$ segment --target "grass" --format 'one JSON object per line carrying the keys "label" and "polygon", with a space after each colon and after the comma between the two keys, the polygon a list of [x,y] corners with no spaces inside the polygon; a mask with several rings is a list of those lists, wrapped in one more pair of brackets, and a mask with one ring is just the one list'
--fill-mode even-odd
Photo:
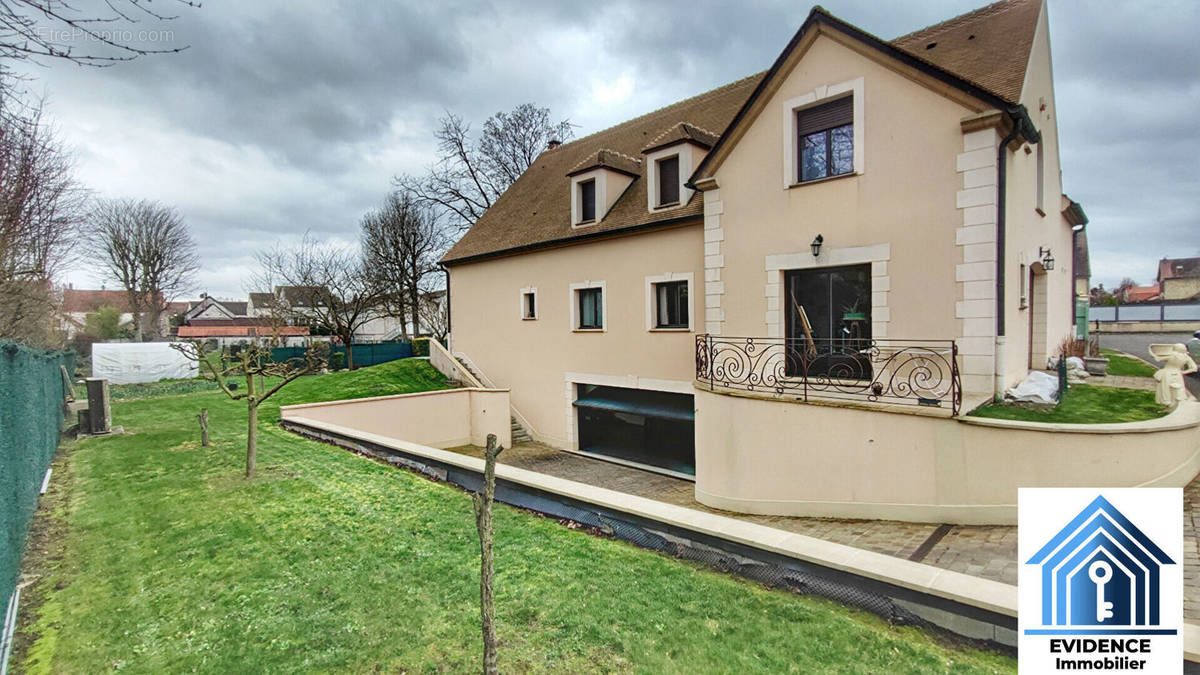
{"label": "grass", "polygon": [[1142,421],[1162,417],[1169,410],[1155,402],[1155,392],[1150,391],[1088,385],[1070,385],[1058,407],[1035,407],[1019,404],[989,404],[970,412],[972,416],[1001,419],[1053,423],[1109,423]]}
{"label": "grass", "polygon": [[1107,370],[1107,375],[1123,376],[1152,377],[1157,370],[1154,366],[1138,358],[1132,357],[1112,349],[1101,349],[1101,356],[1109,359]]}
{"label": "grass", "polygon": [[[118,670],[130,672],[461,672],[479,670],[478,547],[469,495],[449,486],[284,432],[276,425],[277,410],[263,412],[259,446],[260,476],[249,481],[240,477],[245,409],[217,391],[115,401],[112,415],[128,434],[68,443],[56,461],[51,491],[43,502],[25,572],[39,577],[25,592],[15,666],[30,673]],[[565,528],[554,521],[497,504],[496,593],[502,672],[891,672],[1014,672],[1014,661],[996,653],[951,649],[916,629],[891,627],[878,618],[825,601],[774,590],[611,540]],[[439,388],[443,378],[424,361],[410,360],[296,381],[271,403],[278,404]],[[200,406],[209,408],[214,445],[199,448],[193,417]]]}

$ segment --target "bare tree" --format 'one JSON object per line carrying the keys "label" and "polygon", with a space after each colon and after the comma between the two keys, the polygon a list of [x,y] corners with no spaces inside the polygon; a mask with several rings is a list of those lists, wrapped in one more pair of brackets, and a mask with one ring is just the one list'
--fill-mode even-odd
{"label": "bare tree", "polygon": [[414,337],[420,334],[423,317],[421,303],[422,288],[427,276],[437,270],[437,262],[448,242],[445,229],[428,208],[421,205],[407,193],[396,191],[390,193],[380,208],[365,215],[361,224],[361,242],[371,283],[379,288],[387,310],[404,324],[407,317],[411,319]]}
{"label": "bare tree", "polygon": [[495,468],[498,457],[504,448],[499,445],[495,434],[488,434],[486,441],[485,458],[484,485],[481,493],[472,493],[472,497],[481,551],[480,595],[481,599],[481,623],[483,642],[483,674],[494,675],[498,673],[497,658],[497,639],[495,627],[493,542],[494,536],[492,515],[495,492]]}
{"label": "bare tree", "polygon": [[199,263],[196,246],[183,220],[173,209],[152,201],[124,199],[101,201],[92,213],[91,247],[100,267],[101,275],[118,283],[125,292],[134,320],[134,332],[139,341],[158,334],[161,316],[173,298],[190,289]]}
{"label": "bare tree", "polygon": [[85,207],[88,192],[74,179],[72,158],[43,118],[40,103],[32,105],[12,104],[13,99],[3,92],[4,77],[0,74],[0,336],[37,346],[52,346],[60,342],[54,319],[58,299],[53,287],[55,278],[69,262]]}
{"label": "bare tree", "polygon": [[[205,348],[201,341],[193,341],[171,345],[190,360],[196,362],[203,377],[215,382],[231,400],[246,400],[248,415],[246,467],[245,474],[247,478],[253,477],[256,465],[258,407],[266,400],[298,377],[321,370],[328,362],[328,345],[324,342],[312,344],[301,357],[278,363],[271,360],[270,350],[253,343],[234,356],[224,349],[219,353]],[[245,378],[246,389],[238,392],[229,380],[232,376]],[[202,432],[207,436],[207,410],[201,412]],[[266,378],[280,378],[272,386],[267,386]]]}
{"label": "bare tree", "polygon": [[297,246],[279,247],[257,253],[256,260],[264,273],[288,286],[287,290],[293,310],[308,317],[310,322],[339,338],[347,348],[347,366],[354,367],[351,345],[355,333],[374,317],[386,291],[370,280],[363,258],[357,251],[332,244],[321,244],[307,234]]}
{"label": "bare tree", "polygon": [[[76,3],[65,0],[0,0],[0,63],[45,58],[64,59],[81,65],[102,66],[151,54],[178,53],[187,47],[158,48],[141,46],[157,42],[136,41],[132,27],[145,21],[164,22],[178,18],[151,8],[152,0],[108,0]],[[189,0],[172,0],[177,6],[198,8],[200,3]],[[77,50],[76,44],[86,44],[97,49],[87,51]],[[80,4],[92,4],[94,11],[81,10]],[[155,40],[160,43],[164,37],[155,35]]]}
{"label": "bare tree", "polygon": [[410,193],[418,204],[435,208],[446,217],[447,223],[461,232],[469,228],[532,163],[551,141],[563,141],[573,136],[572,125],[566,120],[553,123],[549,108],[541,108],[526,102],[507,112],[497,113],[484,122],[482,133],[478,140],[471,139],[470,126],[451,112],[441,119],[436,137],[439,142],[439,160],[420,176],[406,175],[397,177],[394,182],[401,190]]}

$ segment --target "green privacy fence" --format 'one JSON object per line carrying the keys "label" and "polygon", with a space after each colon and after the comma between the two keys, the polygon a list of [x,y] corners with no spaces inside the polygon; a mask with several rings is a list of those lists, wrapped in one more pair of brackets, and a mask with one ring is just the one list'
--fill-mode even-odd
{"label": "green privacy fence", "polygon": [[6,543],[0,553],[0,607],[6,606],[17,581],[22,551],[43,478],[56,448],[63,419],[64,385],[60,367],[65,366],[69,374],[74,372],[75,353],[71,351],[48,351],[29,348],[0,339],[0,526]]}
{"label": "green privacy fence", "polygon": [[[386,343],[361,343],[352,345],[354,366],[358,368],[397,360],[413,356],[413,347],[411,342],[388,342]],[[306,347],[283,347],[271,349],[271,359],[276,362],[283,362],[292,358],[302,358]],[[332,367],[337,367],[338,358],[334,354],[341,354],[340,360],[341,366],[345,367],[348,363],[345,345],[332,346],[330,355]]]}

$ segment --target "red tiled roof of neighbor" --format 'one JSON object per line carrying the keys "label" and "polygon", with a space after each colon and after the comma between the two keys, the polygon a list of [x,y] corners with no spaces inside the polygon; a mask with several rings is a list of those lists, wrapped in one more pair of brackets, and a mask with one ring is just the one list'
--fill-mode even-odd
{"label": "red tiled roof of neighbor", "polygon": [[[762,72],[668,106],[563,145],[543,151],[528,168],[443,257],[443,263],[459,263],[480,258],[585,240],[609,233],[677,223],[702,217],[702,197],[694,194],[686,204],[674,209],[648,212],[644,166],[636,162],[645,150],[660,147],[663,141],[688,140],[710,145],[726,135],[768,72]],[[984,94],[1011,104],[1019,100],[1040,13],[1041,0],[1005,0],[887,42],[850,27],[862,39],[922,64]],[[577,229],[571,225],[570,173],[596,165],[609,166],[634,175],[633,181],[598,223]],[[849,27],[818,6],[809,18]]]}
{"label": "red tiled roof of neighbor", "polygon": [[105,306],[113,306],[122,313],[130,312],[128,301],[124,291],[112,290],[89,290],[68,288],[63,291],[62,311],[70,313],[79,312],[94,312]]}
{"label": "red tiled roof of neighbor", "polygon": [[1154,299],[1160,295],[1160,288],[1158,284],[1154,284],[1147,286],[1135,286],[1127,288],[1125,292],[1126,302],[1139,302]]}
{"label": "red tiled roof of neighbor", "polygon": [[[192,326],[180,326],[178,330],[178,338],[239,337],[268,336],[273,335],[273,331],[269,328],[250,326]],[[309,328],[305,326],[282,326],[277,333],[281,336],[309,336]]]}

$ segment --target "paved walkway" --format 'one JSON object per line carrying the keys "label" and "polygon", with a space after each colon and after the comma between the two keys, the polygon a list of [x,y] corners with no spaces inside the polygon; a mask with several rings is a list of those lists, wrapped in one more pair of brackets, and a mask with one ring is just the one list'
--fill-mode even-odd
{"label": "paved walkway", "polygon": [[1084,384],[1122,388],[1145,390],[1155,390],[1157,386],[1157,382],[1151,377],[1129,376],[1106,375],[1104,376],[1091,376]]}
{"label": "paved walkway", "polygon": [[[694,484],[688,481],[572,454],[536,443],[520,443],[500,454],[500,463],[706,512],[714,513],[863,549],[912,560],[941,568],[1015,585],[1018,572],[1016,528],[1011,526],[972,526],[911,523],[892,521],[830,519],[748,515],[713,509],[694,501]],[[1200,480],[1195,480],[1184,490],[1185,620],[1200,620],[1200,545],[1197,538],[1197,525],[1200,521]],[[449,450],[482,458],[482,447],[465,446]]]}

